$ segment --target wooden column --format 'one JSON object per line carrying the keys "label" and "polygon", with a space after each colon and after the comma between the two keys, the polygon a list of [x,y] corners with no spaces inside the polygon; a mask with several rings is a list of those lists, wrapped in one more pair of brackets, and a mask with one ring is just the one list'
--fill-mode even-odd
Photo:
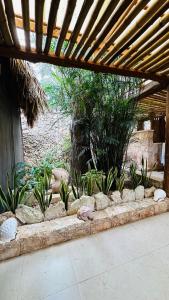
{"label": "wooden column", "polygon": [[20,116],[20,110],[16,106],[14,99],[10,98],[8,94],[6,89],[2,83],[0,75],[0,184],[4,190],[6,187],[6,176],[7,172],[11,177],[12,168],[13,169],[17,162],[23,161],[23,153],[22,136]]}
{"label": "wooden column", "polygon": [[165,159],[164,176],[164,188],[166,192],[168,197],[169,197],[169,86],[167,87],[167,91],[166,108],[166,122],[165,139]]}

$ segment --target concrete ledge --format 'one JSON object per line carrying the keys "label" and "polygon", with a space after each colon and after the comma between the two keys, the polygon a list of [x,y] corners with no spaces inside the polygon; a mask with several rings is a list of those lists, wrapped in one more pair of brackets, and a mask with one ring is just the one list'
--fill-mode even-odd
{"label": "concrete ledge", "polygon": [[122,225],[127,223],[132,222],[151,216],[163,213],[169,211],[169,199],[167,198],[163,201],[158,203],[153,201],[153,199],[144,199],[144,201],[127,203],[122,205],[109,207],[104,210],[100,211],[96,211],[94,214],[94,220],[85,222],[78,219],[76,215],[64,217],[62,218],[35,224],[29,225],[24,225],[18,227],[16,239],[10,242],[0,244],[0,261],[1,261],[27,253],[50,246],[56,244],[63,242],[92,234],[114,227]]}

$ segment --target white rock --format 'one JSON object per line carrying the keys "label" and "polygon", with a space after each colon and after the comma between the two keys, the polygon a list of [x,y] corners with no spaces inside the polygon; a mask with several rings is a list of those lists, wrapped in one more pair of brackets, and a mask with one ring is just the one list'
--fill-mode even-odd
{"label": "white rock", "polygon": [[118,204],[122,202],[121,193],[119,191],[116,191],[112,192],[112,193],[110,197],[112,200],[112,202],[113,200],[115,204]]}
{"label": "white rock", "polygon": [[154,186],[153,186],[149,188],[145,188],[144,194],[145,198],[149,198],[154,196],[154,193],[156,189]]}
{"label": "white rock", "polygon": [[93,220],[93,209],[92,211],[91,207],[86,206],[82,206],[82,208],[81,206],[77,213],[77,217],[82,220],[87,221],[89,218],[89,220]]}
{"label": "white rock", "polygon": [[80,198],[80,207],[83,206],[87,206],[91,208],[93,211],[95,208],[95,198],[91,196],[82,195]]}
{"label": "white rock", "polygon": [[76,200],[72,191],[69,193],[69,202],[72,202]]}
{"label": "white rock", "polygon": [[144,186],[140,185],[136,187],[135,190],[135,199],[138,200],[143,200],[144,198]]}
{"label": "white rock", "polygon": [[45,219],[43,220],[47,221],[62,217],[66,216],[66,212],[64,203],[62,201],[58,202],[58,203],[54,205],[50,205],[50,207],[48,207],[45,213]]}
{"label": "white rock", "polygon": [[109,205],[109,200],[110,200],[104,193],[100,192],[94,195],[94,197],[96,202],[95,206],[96,204],[96,210],[102,210],[108,207]]}
{"label": "white rock", "polygon": [[80,204],[80,199],[77,199],[73,202],[72,202],[70,206],[68,211],[68,215],[71,215],[76,214],[81,205]]}
{"label": "white rock", "polygon": [[9,218],[15,217],[15,215],[10,211],[6,211],[8,212],[0,213],[0,225],[6,220]]}
{"label": "white rock", "polygon": [[33,208],[25,205],[20,205],[15,211],[16,218],[24,224],[30,224],[42,222],[44,219],[44,217],[42,213],[38,207]]}
{"label": "white rock", "polygon": [[4,221],[0,227],[0,241],[4,242],[8,242],[14,239],[15,239],[17,230],[17,221],[16,219],[12,217],[13,218],[8,218],[8,219]]}
{"label": "white rock", "polygon": [[130,202],[135,201],[135,191],[130,189],[123,189],[122,194],[122,202],[126,203],[124,202]]}
{"label": "white rock", "polygon": [[166,197],[166,192],[164,190],[160,189],[156,189],[154,193],[154,201],[159,201],[159,202],[164,200]]}

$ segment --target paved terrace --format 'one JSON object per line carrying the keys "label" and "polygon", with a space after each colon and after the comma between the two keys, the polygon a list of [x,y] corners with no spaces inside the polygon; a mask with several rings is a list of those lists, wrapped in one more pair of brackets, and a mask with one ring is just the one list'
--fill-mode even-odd
{"label": "paved terrace", "polygon": [[114,228],[97,234],[68,242],[58,245],[26,255],[11,259],[0,264],[0,300],[7,300],[85,300],[136,300],[169,300],[169,212],[164,214],[152,217],[133,223]]}

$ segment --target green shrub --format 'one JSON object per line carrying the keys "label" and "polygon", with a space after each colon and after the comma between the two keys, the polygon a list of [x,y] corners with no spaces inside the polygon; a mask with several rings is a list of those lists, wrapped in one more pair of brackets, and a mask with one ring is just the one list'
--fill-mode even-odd
{"label": "green shrub", "polygon": [[152,171],[155,169],[156,164],[155,162],[150,172],[150,174],[148,177],[148,164],[147,159],[144,159],[142,155],[141,166],[141,184],[146,188],[150,187],[151,183],[150,183]]}
{"label": "green shrub", "polygon": [[116,188],[119,192],[123,192],[122,191],[124,187],[125,179],[125,175],[123,171],[122,173],[119,178],[118,176],[115,181],[116,183]]}
{"label": "green shrub", "polygon": [[15,209],[19,206],[18,205],[24,202],[24,199],[25,193],[28,187],[26,183],[25,185],[19,187],[17,181],[17,177],[16,172],[13,172],[12,178],[13,186],[12,188],[9,182],[9,177],[7,174],[7,186],[6,188],[7,192],[5,192],[3,191],[1,185],[0,188],[0,204],[4,209],[6,211],[11,211],[14,213],[15,213]]}
{"label": "green shrub", "polygon": [[40,207],[42,213],[45,214],[46,209],[48,208],[51,202],[52,198],[52,193],[50,194],[48,194],[48,192],[50,181],[50,177],[46,172],[44,175],[44,178],[40,180],[34,189],[34,195],[37,200]]}
{"label": "green shrub", "polygon": [[111,188],[112,188],[112,183],[113,185],[114,180],[116,180],[118,171],[116,167],[114,170],[114,172],[111,168],[108,173],[109,174],[106,174],[102,173],[102,176],[100,180],[97,179],[96,181],[97,187],[98,185],[99,190],[105,194],[108,194]]}

